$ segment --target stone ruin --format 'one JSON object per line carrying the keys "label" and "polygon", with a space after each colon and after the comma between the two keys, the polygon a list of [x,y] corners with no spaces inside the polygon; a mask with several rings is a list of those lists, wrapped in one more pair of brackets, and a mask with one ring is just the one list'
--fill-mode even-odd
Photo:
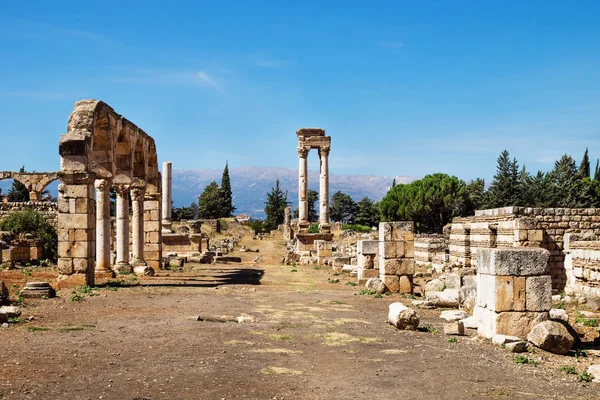
{"label": "stone ruin", "polygon": [[0,180],[8,179],[12,179],[24,185],[29,193],[29,201],[35,203],[43,201],[42,194],[47,186],[52,182],[59,179],[59,172],[20,172],[0,171]]}

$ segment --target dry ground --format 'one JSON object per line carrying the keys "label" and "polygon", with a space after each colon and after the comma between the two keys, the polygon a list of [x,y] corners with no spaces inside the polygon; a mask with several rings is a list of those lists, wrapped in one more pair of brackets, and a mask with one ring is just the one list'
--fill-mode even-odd
{"label": "dry ground", "polygon": [[[459,337],[457,343],[448,343],[448,336],[431,330],[443,330],[438,310],[419,310],[423,324],[432,324],[429,331],[401,332],[385,323],[388,303],[402,299],[396,295],[377,298],[357,294],[360,288],[347,285],[349,277],[333,275],[330,270],[277,265],[283,249],[281,242],[265,240],[244,243],[251,248],[260,248],[265,262],[255,265],[250,262],[257,253],[240,253],[246,261],[240,265],[197,265],[184,272],[162,271],[157,278],[138,280],[126,277],[122,287],[105,287],[94,290],[92,296],[82,293],[82,301],[70,301],[72,290],[62,289],[54,300],[26,300],[22,317],[26,321],[0,330],[0,399],[399,399],[600,399],[600,385],[580,382],[575,377],[560,371],[560,365],[573,365],[581,373],[594,358],[557,357],[538,351],[526,356],[539,362],[538,366],[515,364],[511,353],[472,337]],[[208,317],[251,315],[257,322],[243,323],[196,321],[197,316]],[[16,283],[23,279],[23,272],[2,271],[0,278]],[[29,281],[51,276],[35,272]],[[339,283],[329,283],[328,279],[340,279]]]}

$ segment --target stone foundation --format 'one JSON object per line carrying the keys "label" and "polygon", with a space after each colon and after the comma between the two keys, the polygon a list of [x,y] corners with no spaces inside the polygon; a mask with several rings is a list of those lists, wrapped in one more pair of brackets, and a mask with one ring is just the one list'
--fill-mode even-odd
{"label": "stone foundation", "polygon": [[566,287],[574,292],[572,293],[588,296],[600,297],[600,236],[593,234],[566,234],[564,239],[565,257],[565,271],[567,279],[567,283]]}
{"label": "stone foundation", "polygon": [[400,222],[382,222],[379,226],[379,277],[385,284],[389,291],[393,292],[412,293],[413,287],[412,283],[414,272],[414,223],[411,221],[402,221]]}

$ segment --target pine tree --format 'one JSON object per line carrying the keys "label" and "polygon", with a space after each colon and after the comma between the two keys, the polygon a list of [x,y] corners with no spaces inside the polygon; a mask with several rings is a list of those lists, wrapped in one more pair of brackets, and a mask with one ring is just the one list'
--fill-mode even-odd
{"label": "pine tree", "polygon": [[317,205],[319,197],[319,193],[317,191],[313,190],[309,190],[308,193],[308,219],[310,222],[314,222],[319,220],[319,214],[317,211],[316,205]]}
{"label": "pine tree", "polygon": [[575,162],[571,156],[564,154],[559,161],[555,161],[555,167],[549,174],[549,178],[552,185],[552,193],[551,195],[553,207],[572,208],[584,207],[581,201],[581,179]]}
{"label": "pine tree", "polygon": [[353,223],[357,224],[370,227],[377,226],[380,221],[380,215],[379,211],[378,204],[368,197],[365,197],[357,203],[357,209],[356,216]]}
{"label": "pine tree", "polygon": [[587,146],[582,160],[578,170],[581,178],[590,177],[590,163],[588,153],[588,149]]}
{"label": "pine tree", "polygon": [[218,185],[215,181],[213,181],[206,186],[203,192],[198,199],[198,213],[200,218],[205,219],[212,219],[219,218],[222,210],[220,205],[222,200],[221,191]]}
{"label": "pine tree", "polygon": [[392,186],[392,188],[396,186],[396,178],[394,177],[392,184],[391,188]]}
{"label": "pine tree", "polygon": [[465,204],[465,209],[462,213],[462,215],[474,215],[474,211],[483,208],[485,203],[485,182],[483,178],[478,178],[468,183],[466,190],[466,194],[467,198]]}
{"label": "pine tree", "polygon": [[357,205],[350,196],[339,191],[333,195],[331,199],[330,212],[330,217],[332,221],[336,222],[340,222],[350,224],[354,223],[354,219],[356,215],[357,209]]}
{"label": "pine tree", "polygon": [[227,218],[232,216],[235,210],[232,200],[232,191],[231,186],[228,165],[227,161],[222,175],[222,179],[220,188],[221,194],[219,217]]}
{"label": "pine tree", "polygon": [[519,189],[518,185],[519,171],[517,159],[510,160],[509,152],[505,149],[498,158],[497,163],[497,171],[494,177],[487,194],[487,199],[486,208],[493,208],[517,205],[519,198]]}
{"label": "pine tree", "polygon": [[[29,192],[25,186],[21,183],[15,180],[14,179],[11,189],[8,190],[7,197],[9,202],[28,202],[30,199]],[[22,166],[19,172],[23,173],[26,172],[24,166]]]}
{"label": "pine tree", "polygon": [[278,178],[275,185],[269,193],[267,193],[267,199],[265,203],[265,215],[266,213],[265,226],[265,230],[272,230],[277,229],[278,226],[283,223],[285,214],[285,208],[288,206],[287,193],[280,189],[280,180]]}

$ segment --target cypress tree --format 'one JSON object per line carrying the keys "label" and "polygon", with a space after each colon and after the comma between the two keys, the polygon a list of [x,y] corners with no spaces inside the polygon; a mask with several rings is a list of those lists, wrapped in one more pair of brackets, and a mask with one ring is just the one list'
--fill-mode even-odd
{"label": "cypress tree", "polygon": [[586,149],[578,171],[581,178],[590,177],[590,163],[588,153],[588,149],[586,146]]}
{"label": "cypress tree", "polygon": [[226,162],[226,165],[223,171],[221,184],[220,188],[221,196],[219,217],[226,218],[232,216],[235,210],[232,200],[232,193],[229,172],[228,166],[228,162]]}
{"label": "cypress tree", "polygon": [[595,166],[594,178],[592,178],[596,181],[600,181],[600,169],[599,171],[600,163],[600,159],[597,159],[596,168]]}
{"label": "cypress tree", "polygon": [[267,195],[267,199],[264,210],[266,215],[264,227],[267,230],[272,230],[277,229],[278,226],[283,223],[285,214],[285,208],[288,206],[287,193],[280,189],[279,179],[277,179],[275,185]]}
{"label": "cypress tree", "polygon": [[517,159],[510,160],[509,152],[505,149],[497,159],[497,171],[487,193],[487,202],[486,207],[493,208],[517,205],[519,198],[519,171]]}

